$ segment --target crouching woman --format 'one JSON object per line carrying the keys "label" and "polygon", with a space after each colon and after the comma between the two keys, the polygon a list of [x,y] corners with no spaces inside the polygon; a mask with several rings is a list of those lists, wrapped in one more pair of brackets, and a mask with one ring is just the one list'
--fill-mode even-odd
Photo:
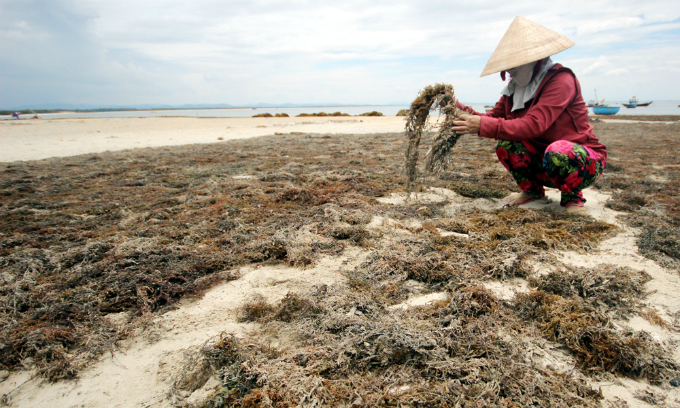
{"label": "crouching woman", "polygon": [[574,45],[572,41],[546,28],[521,17],[516,17],[489,60],[481,76],[500,72],[502,80],[508,73],[511,79],[502,92],[502,96],[489,113],[479,113],[459,102],[458,108],[467,111],[471,115],[462,115],[460,121],[455,121],[453,130],[460,134],[473,134],[498,140],[496,151],[499,160],[514,178],[521,192],[510,196],[505,203],[509,206],[519,206],[545,197],[545,187],[560,189],[561,193],[561,205],[569,212],[587,214],[582,190],[593,185],[602,173],[607,160],[607,149],[595,136],[577,78],[571,70],[553,62],[549,57]]}

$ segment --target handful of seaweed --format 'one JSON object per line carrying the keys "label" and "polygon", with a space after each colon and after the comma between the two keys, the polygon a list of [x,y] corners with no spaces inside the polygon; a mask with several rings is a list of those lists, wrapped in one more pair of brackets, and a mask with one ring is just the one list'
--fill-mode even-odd
{"label": "handful of seaweed", "polygon": [[427,121],[430,111],[438,109],[440,113],[444,115],[444,120],[441,124],[438,131],[433,137],[433,143],[426,155],[426,171],[431,172],[440,172],[447,169],[450,151],[461,137],[452,130],[454,120],[458,120],[462,111],[456,107],[457,101],[454,95],[453,86],[449,84],[436,84],[425,87],[411,104],[407,119],[405,132],[409,141],[406,154],[406,166],[405,171],[407,178],[407,185],[410,191],[417,177],[416,167],[418,158],[418,150],[423,132],[426,127]]}

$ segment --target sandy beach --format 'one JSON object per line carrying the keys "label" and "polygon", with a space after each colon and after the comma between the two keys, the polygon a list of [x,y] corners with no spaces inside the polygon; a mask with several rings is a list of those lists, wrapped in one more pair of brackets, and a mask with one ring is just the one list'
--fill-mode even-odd
{"label": "sandy beach", "polygon": [[214,143],[220,141],[276,134],[301,133],[361,134],[404,131],[404,117],[384,116],[380,117],[307,117],[275,118],[110,118],[82,119],[48,119],[6,120],[0,121],[0,141],[2,145],[0,152],[0,162],[41,159],[137,148],[200,143]]}
{"label": "sandy beach", "polygon": [[[672,384],[680,369],[680,283],[677,224],[680,161],[667,147],[680,136],[678,118],[655,123],[644,120],[595,123],[597,133],[610,150],[610,168],[596,186],[585,191],[590,217],[569,217],[559,205],[559,192],[550,190],[546,199],[515,209],[503,209],[503,198],[516,188],[493,154],[493,142],[469,136],[455,146],[453,167],[442,177],[422,176],[417,194],[407,195],[402,175],[405,145],[403,117],[341,117],[333,118],[119,118],[0,121],[0,190],[3,348],[0,392],[12,407],[96,407],[309,406],[452,405],[517,406],[547,400],[547,406],[680,407],[680,388]],[[615,340],[588,348],[598,334]]]}

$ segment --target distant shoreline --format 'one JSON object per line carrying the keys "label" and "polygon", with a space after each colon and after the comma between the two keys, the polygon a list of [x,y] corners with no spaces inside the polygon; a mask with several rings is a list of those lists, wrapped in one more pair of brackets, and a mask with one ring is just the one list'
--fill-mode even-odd
{"label": "distant shoreline", "polygon": [[390,106],[404,106],[410,104],[396,104],[374,105],[366,105],[360,104],[358,105],[307,105],[275,106],[251,106],[211,107],[196,107],[146,108],[107,108],[85,109],[4,109],[0,110],[0,115],[10,115],[17,111],[23,114],[70,113],[85,113],[108,112],[137,112],[160,111],[185,110],[221,110],[244,109],[250,109],[254,110],[263,109],[292,109],[303,108],[307,109],[316,108],[326,108],[331,107],[335,108],[348,107],[367,107]]}
{"label": "distant shoreline", "polygon": [[[410,104],[397,105],[391,104],[389,105],[331,105],[325,106],[319,105],[297,106],[216,107],[200,108],[196,107],[190,108],[173,107],[161,108],[108,108],[86,109],[29,109],[19,110],[21,118],[29,119],[35,115],[40,115],[43,119],[115,117],[251,117],[261,113],[285,113],[291,117],[304,113],[310,114],[322,112],[331,113],[338,111],[349,114],[351,116],[357,116],[370,111],[378,111],[387,116],[396,115],[400,109],[410,109]],[[639,116],[657,116],[680,115],[680,100],[676,101],[656,101],[653,105],[634,109],[622,109],[617,114],[609,116],[627,119]],[[479,112],[483,112],[490,103],[465,103]],[[0,120],[12,119],[12,113],[17,112],[17,110],[0,110]],[[593,113],[590,108],[589,113],[592,117]]]}
{"label": "distant shoreline", "polygon": [[[61,108],[51,109],[31,109],[27,108],[19,109],[0,109],[0,116],[9,115],[15,112],[19,112],[25,114],[68,113],[86,113],[109,112],[138,112],[161,111],[192,110],[226,110],[249,109],[255,110],[266,109],[292,109],[333,108],[352,107],[350,108],[365,107],[394,106],[409,106],[410,103],[395,104],[355,104],[339,105],[335,104],[291,105],[251,106],[234,106],[192,107],[164,107],[150,108],[146,107],[142,108],[127,107],[117,108],[68,109]],[[465,105],[494,105],[496,102],[473,102],[465,101]],[[665,102],[672,103],[676,106],[680,107],[680,100],[656,100],[657,105]],[[625,101],[614,101],[610,104],[617,105],[624,105]]]}

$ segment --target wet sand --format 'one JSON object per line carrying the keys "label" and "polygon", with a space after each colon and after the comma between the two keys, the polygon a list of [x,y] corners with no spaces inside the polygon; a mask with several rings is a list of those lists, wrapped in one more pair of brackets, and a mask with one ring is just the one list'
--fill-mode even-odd
{"label": "wet sand", "polygon": [[206,143],[278,134],[287,134],[296,132],[326,134],[362,134],[404,131],[404,117],[389,116],[377,117],[354,117],[233,118],[188,118],[184,117],[162,118],[109,118],[0,120],[0,140],[2,144],[0,151],[0,163],[21,160],[37,160],[53,157],[62,157],[90,153],[97,153],[137,148]]}

